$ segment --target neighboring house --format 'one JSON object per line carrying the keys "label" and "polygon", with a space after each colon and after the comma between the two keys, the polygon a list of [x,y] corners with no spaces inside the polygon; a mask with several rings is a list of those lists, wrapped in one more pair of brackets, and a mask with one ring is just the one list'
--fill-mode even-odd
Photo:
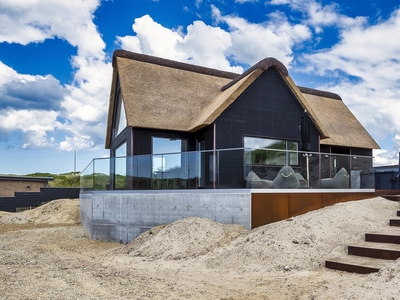
{"label": "neighboring house", "polygon": [[48,181],[53,181],[53,177],[36,177],[20,176],[4,175],[0,175],[0,197],[13,197],[15,192],[40,192],[40,188],[48,186]]}
{"label": "neighboring house", "polygon": [[[116,50],[113,57],[113,76],[109,108],[106,141],[106,148],[110,150],[111,157],[178,152],[235,148],[253,148],[259,146],[297,151],[302,150],[300,125],[303,112],[307,110],[312,121],[311,132],[311,147],[314,152],[372,156],[372,149],[379,149],[378,145],[350,111],[337,94],[296,86],[284,65],[274,58],[267,58],[257,63],[241,75],[121,50]],[[237,163],[220,175],[222,186],[229,188],[243,185],[247,170]],[[211,176],[206,171],[202,180],[197,182],[195,188],[211,188],[213,183]],[[229,164],[233,161],[243,161],[243,152],[222,157],[220,163]],[[131,189],[150,189],[149,182],[131,182]],[[260,175],[269,176],[264,169],[255,165],[251,168]],[[289,158],[280,162],[274,162],[276,174],[281,166],[288,163]],[[291,157],[289,163],[296,168],[296,157]],[[341,163],[339,158],[334,164],[335,168],[339,168]],[[329,178],[333,174],[329,172],[321,175]],[[299,161],[298,168],[304,168]],[[327,170],[331,170],[333,166],[328,166]]]}
{"label": "neighboring house", "polygon": [[375,187],[376,189],[387,190],[400,190],[400,165],[390,165],[388,166],[379,166],[374,168],[375,176]]}

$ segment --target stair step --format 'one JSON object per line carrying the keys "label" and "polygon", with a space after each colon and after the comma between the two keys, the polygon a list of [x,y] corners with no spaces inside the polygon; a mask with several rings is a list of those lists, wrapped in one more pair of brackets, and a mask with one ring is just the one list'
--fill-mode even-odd
{"label": "stair step", "polygon": [[395,201],[400,201],[400,195],[383,195],[382,197],[388,200]]}
{"label": "stair step", "polygon": [[347,256],[345,257],[339,257],[328,260],[325,263],[325,267],[330,269],[349,272],[354,273],[363,274],[367,274],[377,272],[388,264],[387,260],[376,259],[354,256]]}
{"label": "stair step", "polygon": [[400,244],[400,234],[398,235],[373,233],[366,233],[365,236],[365,241],[370,242],[385,243]]}
{"label": "stair step", "polygon": [[390,226],[395,226],[400,227],[400,219],[390,219]]}
{"label": "stair step", "polygon": [[377,248],[370,247],[356,246],[348,246],[348,254],[351,255],[367,257],[374,258],[390,260],[395,260],[399,258],[400,256],[400,249],[392,250],[394,249],[389,249],[381,247]]}
{"label": "stair step", "polygon": [[395,201],[400,201],[400,195],[383,195],[382,197],[388,200]]}

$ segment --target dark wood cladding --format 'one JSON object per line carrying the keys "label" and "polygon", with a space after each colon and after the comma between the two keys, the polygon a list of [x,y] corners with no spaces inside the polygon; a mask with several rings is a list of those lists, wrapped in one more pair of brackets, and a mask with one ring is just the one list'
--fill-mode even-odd
{"label": "dark wood cladding", "polygon": [[187,147],[188,147],[187,151],[196,151],[195,138],[193,134],[187,132],[171,131],[152,129],[133,128],[133,151],[131,155],[146,155],[152,153],[152,137],[179,139],[187,140]]}
{"label": "dark wood cladding", "polygon": [[373,192],[360,192],[354,193],[350,192],[346,193],[293,193],[288,192],[286,193],[252,193],[251,199],[252,209],[251,227],[254,228],[293,217],[299,215],[337,203],[372,198],[377,195]]}
{"label": "dark wood cladding", "polygon": [[[225,111],[216,121],[217,139],[217,149],[237,148],[243,146],[243,135],[295,141],[301,142],[301,136],[300,127],[303,109],[298,101],[288,88],[279,74],[273,67],[266,71],[229,107]],[[318,147],[318,133],[312,125],[312,145],[313,151],[317,151]]]}
{"label": "dark wood cladding", "polygon": [[43,203],[58,199],[74,199],[79,198],[80,188],[41,188],[39,192],[15,192],[15,197],[0,197],[0,211],[15,212],[17,208],[23,208],[38,207]]}
{"label": "dark wood cladding", "polygon": [[[298,101],[277,71],[273,68],[269,68],[229,107],[225,111],[216,121],[216,149],[224,149],[244,147],[243,142],[244,136],[295,141],[299,143],[299,149],[301,146],[301,135],[300,126],[303,109]],[[219,186],[223,188],[244,187],[245,185],[244,180],[249,170],[244,170],[242,165],[244,157],[243,152],[237,151],[229,153],[221,153],[220,162]],[[318,139],[318,131],[312,125],[311,132],[312,151],[318,151],[319,140]]]}

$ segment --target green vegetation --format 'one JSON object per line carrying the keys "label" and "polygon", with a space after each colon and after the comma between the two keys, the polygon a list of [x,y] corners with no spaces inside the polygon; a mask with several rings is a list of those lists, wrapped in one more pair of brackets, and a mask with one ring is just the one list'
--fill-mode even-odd
{"label": "green vegetation", "polygon": [[49,181],[48,187],[62,187],[71,188],[73,187],[78,188],[80,185],[80,178],[79,173],[74,173],[74,172],[62,174],[57,174],[45,173],[35,172],[37,173],[28,174],[24,176],[35,177],[53,177],[54,179],[53,181]]}

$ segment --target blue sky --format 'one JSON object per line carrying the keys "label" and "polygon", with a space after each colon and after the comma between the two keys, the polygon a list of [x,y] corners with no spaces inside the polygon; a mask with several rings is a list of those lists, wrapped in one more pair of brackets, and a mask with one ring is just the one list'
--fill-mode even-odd
{"label": "blue sky", "polygon": [[96,157],[105,157],[110,153],[104,147],[105,130],[112,71],[111,61],[113,50],[123,49],[229,71],[242,72],[265,57],[275,57],[288,67],[290,75],[297,85],[340,93],[342,99],[383,149],[374,152],[376,165],[397,164],[400,147],[400,41],[398,37],[400,30],[400,6],[397,0],[374,1],[260,0],[185,0],[181,1],[167,0],[114,1],[86,0],[0,0],[0,174],[26,174],[36,172],[64,173],[75,170],[74,155],[76,150],[76,170],[81,171]]}

